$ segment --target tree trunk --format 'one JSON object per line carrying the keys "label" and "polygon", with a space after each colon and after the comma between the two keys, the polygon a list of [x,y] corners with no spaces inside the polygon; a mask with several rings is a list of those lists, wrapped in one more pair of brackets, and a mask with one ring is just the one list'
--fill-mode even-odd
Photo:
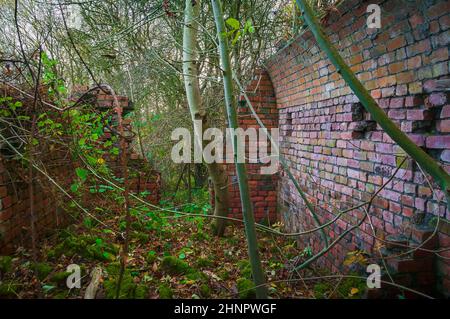
{"label": "tree trunk", "polygon": [[[246,170],[245,163],[239,163],[237,159],[239,146],[238,147],[239,140],[235,134],[233,134],[233,152],[240,193],[244,223],[247,239],[249,255],[253,278],[256,288],[256,295],[258,299],[267,298],[267,289],[260,259],[258,249],[253,210],[251,202]],[[211,0],[217,30],[217,34],[219,41],[219,52],[221,64],[224,87],[224,91],[226,107],[228,119],[228,124],[232,130],[238,128],[236,109],[236,101],[233,95],[232,74],[228,45],[228,40],[226,36],[226,32],[221,3],[217,0]]]}
{"label": "tree trunk", "polygon": [[[186,0],[185,21],[183,37],[183,69],[186,94],[190,112],[194,127],[194,135],[199,145],[205,145],[202,138],[204,130],[208,128],[207,114],[202,104],[198,78],[196,45],[198,28],[195,21],[199,15],[200,1],[194,2],[191,0]],[[211,181],[213,185],[215,198],[214,209],[214,215],[220,217],[226,217],[229,211],[228,182],[226,171],[223,165],[215,163],[206,164]],[[213,229],[216,236],[223,236],[227,221],[223,218],[216,218],[214,222]]]}

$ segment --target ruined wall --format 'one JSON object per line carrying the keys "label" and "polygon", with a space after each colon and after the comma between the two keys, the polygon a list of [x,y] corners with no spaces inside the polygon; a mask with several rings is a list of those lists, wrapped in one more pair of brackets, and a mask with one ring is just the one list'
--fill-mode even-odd
{"label": "ruined wall", "polygon": [[[277,193],[278,187],[277,182],[279,177],[278,173],[272,174],[261,174],[261,166],[269,166],[259,160],[257,163],[250,163],[246,162],[251,199],[253,206],[256,221],[260,222],[269,220],[273,222],[277,219]],[[254,72],[254,77],[250,82],[246,88],[246,92],[252,105],[260,118],[268,130],[278,127],[278,114],[273,87],[267,72],[263,70],[259,70]],[[229,189],[231,205],[230,210],[230,216],[241,219],[242,214],[239,189],[234,164],[228,164],[227,169],[229,177]],[[239,100],[237,113],[239,127],[245,129],[252,128],[259,129],[259,126],[252,114],[242,95]],[[268,152],[270,154],[270,144],[268,141],[264,142],[258,139],[258,143],[249,143],[248,138],[246,141],[246,156],[249,157],[249,152],[257,152],[259,144],[266,143]],[[228,152],[227,158],[232,158],[232,152]]]}
{"label": "ruined wall", "polygon": [[[30,246],[31,239],[30,205],[28,167],[12,156],[6,156],[3,152],[0,156],[0,253],[10,253],[18,246]],[[63,227],[74,221],[72,214],[63,208],[70,200],[43,175],[35,170],[33,175],[35,227],[39,240],[54,232],[56,228]],[[70,186],[75,178],[75,168],[81,164],[72,158],[70,150],[67,145],[54,144],[50,147],[39,143],[39,153],[46,158],[39,158],[43,161],[47,174],[70,194]],[[146,192],[146,200],[154,204],[159,204],[161,182],[159,172],[153,170],[145,160],[138,157],[130,147],[129,152],[128,166],[130,170],[130,190],[135,193]],[[83,95],[83,94],[87,87],[78,88],[79,92],[74,95],[74,99],[83,96],[83,103],[93,105],[101,111],[113,109],[113,97],[99,90]],[[110,158],[105,160],[115,173],[120,177],[119,160],[117,156],[115,159]],[[124,125],[129,145],[133,142],[133,136],[130,119],[124,119]],[[124,112],[132,111],[131,104],[127,97],[118,96],[119,103]],[[14,98],[23,101],[24,107],[31,105],[29,100],[25,100],[23,96],[15,96]],[[107,129],[100,140],[109,138],[114,133]],[[88,204],[90,197],[88,196],[83,199]],[[113,114],[112,128],[116,121]]]}
{"label": "ruined wall", "polygon": [[[372,194],[384,184],[397,168],[403,155],[402,151],[363,109],[358,100],[317,45],[311,33],[306,32],[268,61],[267,67],[276,95],[276,103],[279,110],[280,142],[281,153],[289,160],[292,172],[317,208],[322,223],[331,220],[337,212],[368,200]],[[347,0],[329,17],[326,32],[345,60],[391,119],[419,145],[450,171],[450,109],[449,94],[438,80],[449,78],[450,6],[449,1],[377,1]],[[393,252],[403,249],[392,242],[414,247],[423,242],[426,249],[448,248],[450,244],[450,224],[441,221],[438,225],[439,236],[433,236],[433,226],[438,216],[446,221],[450,219],[443,192],[436,185],[433,193],[418,166],[408,159],[405,164],[373,203],[369,216],[360,227],[349,234],[319,260],[320,264],[333,271],[341,270],[347,252],[357,249],[368,251],[376,262],[380,248],[393,272],[402,276],[402,283],[428,293],[434,293],[436,286],[444,295],[450,292],[450,262],[430,252],[422,250],[396,257]],[[300,197],[283,171],[279,186],[279,199],[281,219],[291,231],[300,231],[316,227]],[[331,242],[365,216],[363,210],[352,210],[326,230]],[[367,29],[366,24],[366,8],[372,2],[381,6],[382,29]],[[302,236],[302,245],[310,245],[316,253],[324,246],[318,236]],[[450,258],[450,252],[444,250],[439,255]],[[372,224],[375,231],[376,240],[372,231]]]}

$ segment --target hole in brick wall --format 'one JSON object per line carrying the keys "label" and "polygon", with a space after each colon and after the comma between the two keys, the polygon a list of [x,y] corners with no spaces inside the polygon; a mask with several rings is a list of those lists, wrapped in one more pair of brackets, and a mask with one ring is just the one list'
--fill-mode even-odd
{"label": "hole in brick wall", "polygon": [[286,115],[286,124],[285,135],[288,136],[292,136],[293,127],[292,126],[292,112],[287,112]]}
{"label": "hole in brick wall", "polygon": [[361,103],[352,103],[351,106],[352,122],[349,126],[349,130],[354,133],[353,138],[357,139],[361,139],[365,137],[365,133],[376,130],[377,125],[376,122],[370,119],[370,114],[366,112],[364,108]]}

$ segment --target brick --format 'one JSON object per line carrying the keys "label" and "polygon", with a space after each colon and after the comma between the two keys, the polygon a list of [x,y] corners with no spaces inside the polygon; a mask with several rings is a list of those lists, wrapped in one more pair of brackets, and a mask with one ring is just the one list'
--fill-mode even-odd
{"label": "brick", "polygon": [[448,66],[447,62],[441,62],[443,63],[438,63],[433,65],[432,68],[432,73],[433,77],[439,77],[448,74]]}
{"label": "brick", "polygon": [[430,57],[430,61],[431,63],[435,63],[448,60],[449,56],[448,49],[446,48],[440,48],[440,49],[433,51]]}
{"label": "brick", "polygon": [[425,105],[429,107],[441,106],[447,103],[447,94],[445,93],[432,93],[432,94],[428,96],[428,97],[425,101]]}
{"label": "brick", "polygon": [[445,118],[450,118],[450,105],[445,105],[442,109],[441,113],[440,114],[440,118],[444,119]]}
{"label": "brick", "polygon": [[388,51],[393,51],[402,47],[405,46],[406,42],[404,36],[399,36],[392,40],[387,43],[387,47],[386,45]]}
{"label": "brick", "polygon": [[413,57],[407,60],[407,68],[411,70],[411,69],[415,69],[421,67],[422,65],[422,59],[420,55]]}
{"label": "brick", "polygon": [[429,8],[428,9],[426,12],[427,17],[431,20],[432,20],[441,16],[449,12],[450,10],[450,3],[448,2],[441,2],[439,3],[434,5]]}
{"label": "brick", "polygon": [[440,27],[442,30],[446,30],[446,29],[450,28],[450,15],[446,15],[440,18],[438,24],[439,22]]}
{"label": "brick", "polygon": [[425,39],[421,41],[407,47],[406,48],[408,57],[410,57],[423,53],[428,52],[426,53],[431,52],[431,43],[429,39]]}
{"label": "brick", "polygon": [[412,228],[412,230],[411,235],[412,239],[419,243],[423,243],[427,240],[426,247],[429,248],[433,248],[437,245],[438,241],[438,239],[437,232],[435,235],[434,230],[426,228],[420,226],[416,226]]}
{"label": "brick", "polygon": [[395,79],[396,77],[396,83],[401,84],[413,82],[415,79],[415,73],[412,72],[414,71],[408,71],[404,72],[396,74]]}
{"label": "brick", "polygon": [[437,130],[442,133],[450,133],[450,119],[446,119],[448,120],[444,120],[438,121],[437,126]]}
{"label": "brick", "polygon": [[433,272],[421,272],[416,275],[416,281],[419,286],[431,286],[435,284],[436,278]]}
{"label": "brick", "polygon": [[405,99],[405,106],[408,107],[418,106],[423,105],[424,102],[422,97],[418,96],[407,96]]}
{"label": "brick", "polygon": [[409,20],[410,23],[413,29],[414,29],[419,25],[425,24],[424,23],[425,21],[422,15],[414,14]]}
{"label": "brick", "polygon": [[388,68],[389,72],[392,73],[397,73],[401,72],[405,70],[405,64],[402,60],[402,62],[397,62],[389,65]]}
{"label": "brick", "polygon": [[410,120],[432,120],[433,118],[433,113],[428,110],[407,110],[407,119]]}
{"label": "brick", "polygon": [[390,104],[389,104],[391,108],[400,108],[404,106],[405,98],[401,97],[397,98],[393,98],[390,100]]}
{"label": "brick", "polygon": [[445,162],[450,162],[450,150],[444,150],[441,154],[440,159]]}
{"label": "brick", "polygon": [[406,117],[406,111],[404,110],[390,110],[388,113],[389,118],[394,119],[399,119],[397,120],[405,119]]}
{"label": "brick", "polygon": [[395,95],[398,96],[402,96],[407,95],[408,91],[408,87],[405,83],[404,85],[398,85],[396,86]]}
{"label": "brick", "polygon": [[433,259],[412,260],[414,259],[388,259],[388,265],[392,267],[396,272],[403,273],[412,273],[432,271],[433,265]]}
{"label": "brick", "polygon": [[423,87],[421,82],[413,82],[408,84],[408,92],[411,94],[418,94],[423,92]]}
{"label": "brick", "polygon": [[446,149],[450,148],[450,136],[430,136],[426,138],[426,146],[427,148],[438,149]]}

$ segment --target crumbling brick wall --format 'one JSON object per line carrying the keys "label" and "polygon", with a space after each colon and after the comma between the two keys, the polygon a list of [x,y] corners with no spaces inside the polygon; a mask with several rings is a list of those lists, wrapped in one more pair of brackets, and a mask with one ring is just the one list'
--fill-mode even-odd
{"label": "crumbling brick wall", "polygon": [[[278,218],[276,214],[277,210],[278,173],[272,174],[261,174],[261,166],[269,166],[259,160],[257,163],[246,163],[250,192],[251,200],[253,207],[256,221],[260,222],[274,221]],[[278,114],[273,87],[267,72],[263,70],[259,70],[254,73],[254,77],[250,82],[246,88],[246,93],[256,112],[268,130],[278,127]],[[229,177],[230,209],[230,216],[237,218],[242,218],[240,196],[234,164],[228,164],[227,169]],[[239,127],[246,129],[251,128],[260,129],[245,100],[244,96],[240,96],[237,113]],[[257,152],[259,143],[265,143],[258,140],[258,144],[250,145],[249,140],[246,140],[246,157],[248,157],[250,152]],[[268,138],[266,142],[268,153],[269,155],[271,151],[271,146]],[[232,159],[232,154],[228,148],[228,153],[227,157]]]}
{"label": "crumbling brick wall", "polygon": [[[30,203],[29,188],[27,170],[20,162],[10,156],[0,155],[0,253],[10,253],[18,246],[29,246],[31,242]],[[43,175],[35,171],[33,178],[34,210],[36,231],[38,240],[52,233],[57,227],[64,227],[75,220],[63,208],[62,202],[68,202],[68,198],[59,190]],[[161,182],[160,173],[151,168],[148,162],[136,155],[130,146],[128,153],[128,166],[130,170],[129,184],[131,192],[136,193],[146,192],[145,199],[151,203],[158,204],[160,200],[160,195]],[[66,145],[56,149],[41,150],[43,154],[47,154],[44,162],[46,173],[70,194],[70,186],[75,178],[75,168],[80,164],[71,159],[70,150]],[[94,106],[102,111],[113,108],[113,96],[99,90],[91,90],[89,94],[82,94],[89,88],[82,86],[77,89],[79,93],[74,95],[75,100],[83,96],[83,102]],[[124,126],[129,146],[133,141],[133,137],[130,119],[124,119]],[[128,112],[132,110],[131,103],[126,96],[118,96],[120,107]],[[114,159],[106,159],[110,167],[120,177],[119,158]],[[115,133],[106,129],[102,138],[108,138]],[[24,101],[25,108],[29,101]],[[114,115],[112,127],[114,127]]]}
{"label": "crumbling brick wall", "polygon": [[[279,118],[281,154],[288,160],[291,171],[316,208],[322,223],[333,219],[337,212],[367,201],[389,178],[398,167],[405,154],[371,118],[323,52],[319,48],[312,34],[308,30],[277,53],[265,64],[275,92]],[[414,1],[382,1],[346,0],[324,22],[327,33],[347,63],[391,119],[414,141],[450,172],[450,105],[448,92],[450,27],[450,3],[444,0]],[[318,260],[319,264],[333,271],[344,270],[343,262],[348,252],[360,249],[370,254],[372,262],[380,262],[380,252],[388,263],[389,270],[397,276],[398,282],[426,293],[442,293],[448,296],[450,289],[450,264],[449,259],[450,236],[450,215],[444,194],[432,180],[433,192],[418,165],[408,159],[393,179],[374,201],[368,218],[360,227],[346,236],[326,254]],[[290,231],[303,231],[317,227],[285,172],[281,172],[278,194],[279,216]],[[325,230],[331,242],[364,217],[363,209],[349,211]],[[381,29],[368,29],[366,8],[371,2],[381,6]],[[303,246],[308,245],[317,253],[324,245],[317,234],[312,236],[303,236],[300,240]],[[418,245],[429,250],[417,250],[413,253],[406,253]],[[435,235],[434,230],[438,215],[441,220]],[[442,249],[439,254],[432,253],[437,249]],[[267,79],[266,86],[271,87]]]}

